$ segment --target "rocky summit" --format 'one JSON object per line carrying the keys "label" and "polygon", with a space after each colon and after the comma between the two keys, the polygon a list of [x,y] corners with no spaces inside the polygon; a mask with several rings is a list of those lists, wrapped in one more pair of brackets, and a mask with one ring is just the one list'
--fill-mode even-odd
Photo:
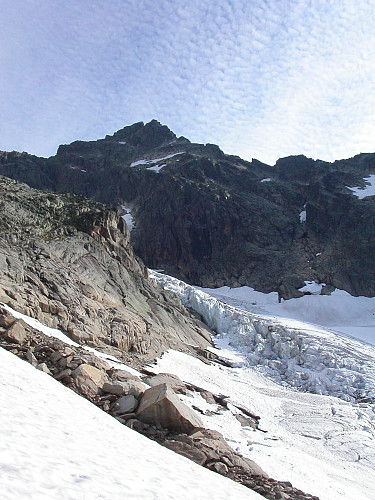
{"label": "rocky summit", "polygon": [[47,159],[16,152],[0,152],[0,174],[22,181],[33,187],[56,192],[69,191],[116,207],[123,205],[132,215],[135,224],[131,237],[135,250],[149,268],[163,268],[168,273],[195,284],[211,287],[249,285],[262,292],[278,291],[280,298],[286,299],[303,295],[300,289],[307,279],[327,284],[322,293],[329,293],[336,287],[355,295],[375,296],[375,204],[373,196],[358,197],[351,188],[365,188],[367,176],[375,173],[375,154],[360,154],[350,159],[330,163],[298,156],[279,159],[273,167],[254,160],[250,162],[223,153],[218,146],[195,144],[183,137],[178,138],[168,128],[154,120],[146,124],[136,123],[100,140],[87,142],[79,141],[59,147],[56,155]]}

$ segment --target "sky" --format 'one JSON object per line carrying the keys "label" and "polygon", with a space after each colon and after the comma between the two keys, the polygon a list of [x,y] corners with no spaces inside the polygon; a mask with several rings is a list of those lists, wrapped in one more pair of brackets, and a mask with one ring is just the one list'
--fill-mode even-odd
{"label": "sky", "polygon": [[298,154],[329,161],[375,151],[375,0],[177,0],[0,0],[0,150],[16,150],[44,156],[55,155],[58,145],[76,140],[95,140],[134,122],[155,119],[194,142],[218,144],[226,153],[235,154],[249,160],[253,157],[272,165],[279,157]]}

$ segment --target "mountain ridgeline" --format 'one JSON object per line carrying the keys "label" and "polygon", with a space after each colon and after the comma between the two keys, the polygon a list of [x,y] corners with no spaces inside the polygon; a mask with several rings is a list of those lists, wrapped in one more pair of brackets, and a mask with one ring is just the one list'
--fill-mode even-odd
{"label": "mountain ridgeline", "polygon": [[0,152],[0,174],[26,183],[31,187],[54,192],[72,192],[112,206],[124,205],[130,209],[135,222],[131,235],[133,247],[149,268],[163,268],[168,273],[191,283],[209,287],[247,285],[264,292],[279,291],[279,296],[286,299],[303,295],[300,289],[308,279],[326,283],[322,293],[329,293],[335,286],[354,295],[375,296],[375,197],[358,198],[348,187],[365,187],[365,178],[375,173],[375,154],[359,154],[353,158],[330,163],[298,156],[279,159],[273,167],[255,160],[248,162],[236,156],[226,155],[215,145],[194,144],[184,137],[178,137],[165,126],[154,120],[145,125],[141,122],[124,128],[112,135],[96,141],[78,141],[60,146],[55,156],[46,159],[19,152]]}

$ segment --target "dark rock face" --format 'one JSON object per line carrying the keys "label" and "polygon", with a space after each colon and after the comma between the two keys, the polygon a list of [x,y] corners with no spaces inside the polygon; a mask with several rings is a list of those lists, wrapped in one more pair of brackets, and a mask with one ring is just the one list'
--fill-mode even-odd
{"label": "dark rock face", "polygon": [[[7,178],[0,176],[0,301],[21,312],[36,318],[50,326],[59,328],[77,342],[101,347],[105,351],[114,353],[136,366],[154,358],[170,347],[192,352],[188,345],[198,345],[204,348],[211,343],[209,330],[198,318],[187,310],[173,294],[160,290],[149,281],[147,269],[139,258],[135,256],[129,241],[129,230],[118,212],[99,203],[69,194],[57,194],[41,192]],[[18,336],[22,341],[22,332],[14,331]]]}
{"label": "dark rock face", "polygon": [[[137,225],[132,234],[132,242],[137,253],[149,267],[162,268],[167,272],[192,283],[212,287],[226,284],[231,286],[248,285],[265,292],[276,291],[284,298],[300,296],[304,280],[316,280],[346,290],[354,295],[375,296],[375,201],[374,197],[359,199],[345,186],[364,186],[364,177],[375,172],[375,154],[361,154],[351,159],[330,163],[309,159],[301,155],[281,159],[272,167],[255,160],[248,162],[234,156],[225,155],[216,145],[193,144],[183,137],[178,138],[166,127],[153,120],[149,124],[137,123],[101,140],[88,142],[79,141],[60,147],[56,156],[46,159],[18,153],[0,153],[0,173],[23,181],[34,187],[55,191],[72,191],[114,206],[124,202],[131,207]],[[165,165],[158,173],[149,169],[155,165]],[[306,210],[306,220],[299,215]],[[161,158],[152,164],[144,162]]]}

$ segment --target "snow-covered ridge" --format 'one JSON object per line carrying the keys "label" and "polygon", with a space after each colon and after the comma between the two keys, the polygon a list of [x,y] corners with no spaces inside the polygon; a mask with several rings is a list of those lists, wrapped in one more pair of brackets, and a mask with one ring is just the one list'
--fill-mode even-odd
{"label": "snow-covered ridge", "polygon": [[375,347],[355,339],[328,330],[324,328],[294,320],[284,320],[263,316],[238,309],[223,302],[179,280],[150,270],[150,274],[160,287],[174,291],[180,298],[183,304],[192,308],[200,314],[211,328],[217,332],[216,342],[219,347],[231,347],[245,353],[247,365],[256,366],[264,373],[278,381],[300,390],[320,394],[337,396],[346,401],[375,401]]}

